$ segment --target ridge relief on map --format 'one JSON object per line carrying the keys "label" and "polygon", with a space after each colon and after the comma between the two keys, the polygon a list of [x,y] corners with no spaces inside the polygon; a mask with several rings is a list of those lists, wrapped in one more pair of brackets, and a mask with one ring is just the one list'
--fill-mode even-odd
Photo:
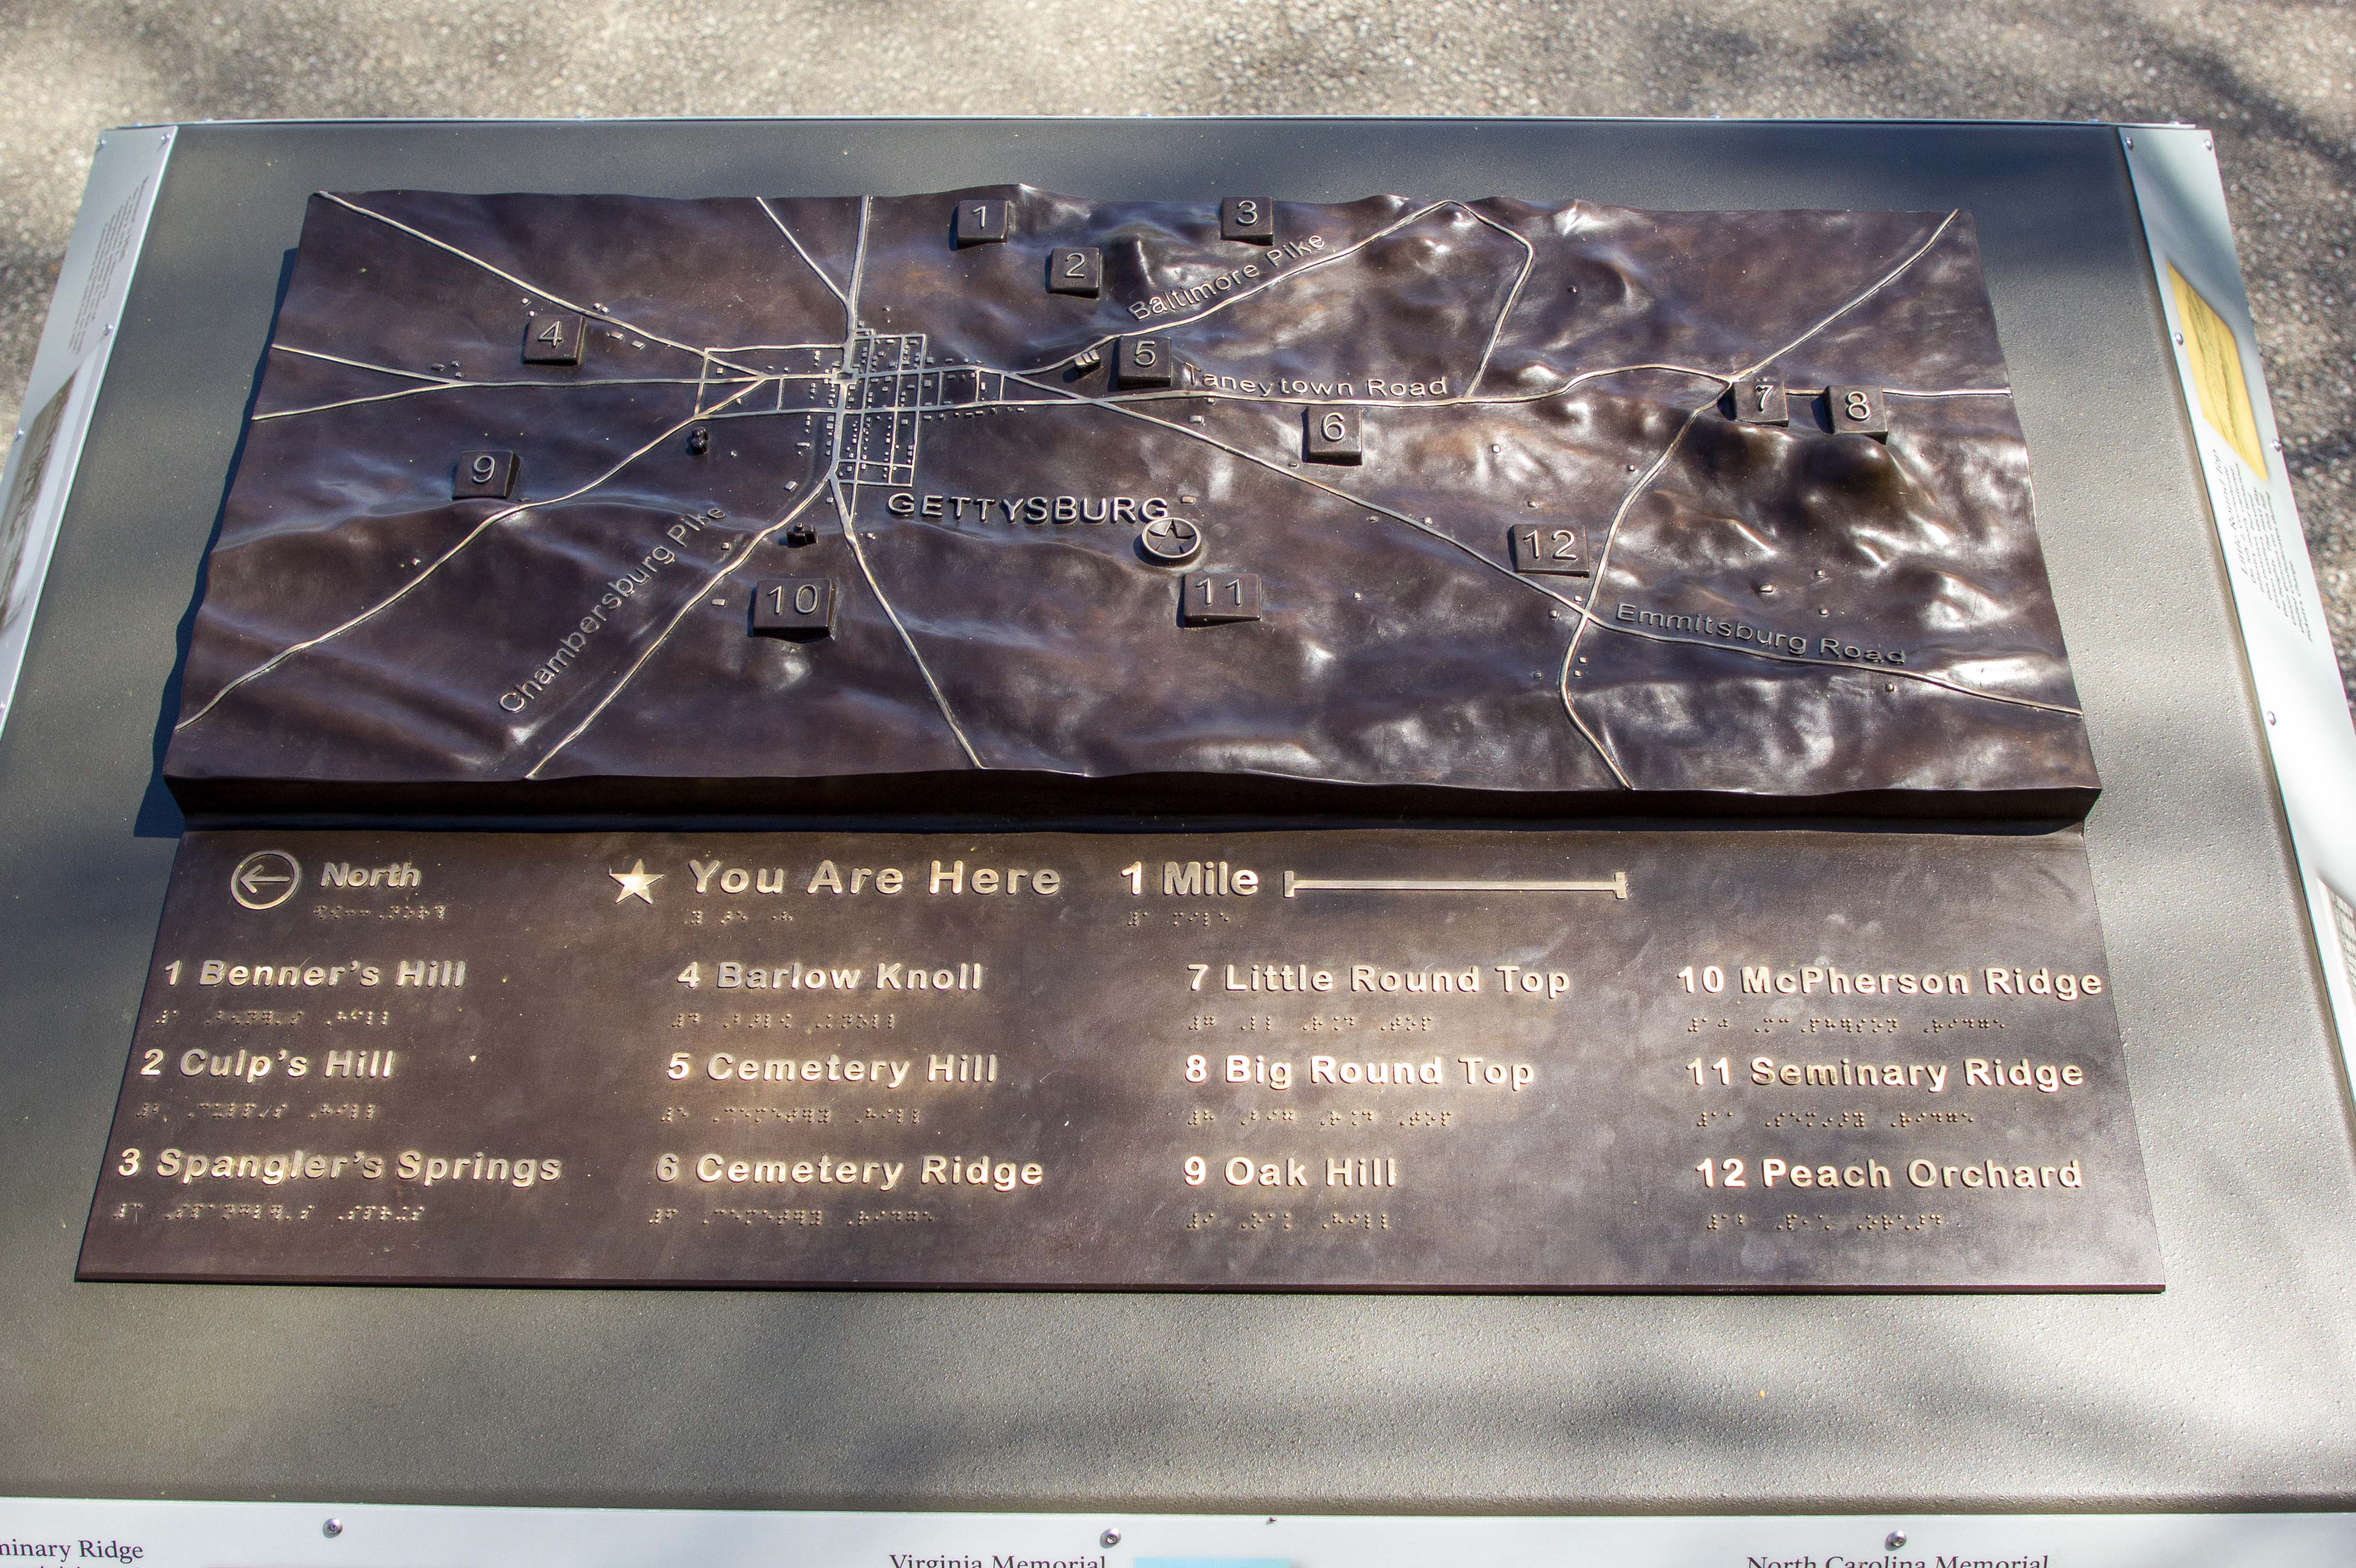
{"label": "ridge relief on map", "polygon": [[2097,785],[2035,530],[2029,469],[1968,213],[1676,212],[1383,196],[1344,204],[1098,202],[1001,186],[926,197],[691,199],[383,192],[313,198],[196,617],[166,773],[184,796],[263,781],[334,789],[748,781],[776,790],[899,775],[1169,779],[1408,788],[1611,804],[1645,796],[2088,802]]}

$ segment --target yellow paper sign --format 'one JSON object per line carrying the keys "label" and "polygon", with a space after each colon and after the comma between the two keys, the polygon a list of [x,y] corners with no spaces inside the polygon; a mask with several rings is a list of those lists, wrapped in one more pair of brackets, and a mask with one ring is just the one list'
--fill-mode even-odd
{"label": "yellow paper sign", "polygon": [[2235,336],[2229,326],[2171,264],[2168,267],[2199,407],[2204,418],[2252,469],[2263,477],[2267,472]]}

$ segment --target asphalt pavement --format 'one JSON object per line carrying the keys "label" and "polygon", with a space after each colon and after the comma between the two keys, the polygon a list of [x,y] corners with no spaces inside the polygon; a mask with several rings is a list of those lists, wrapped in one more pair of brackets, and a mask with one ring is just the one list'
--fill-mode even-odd
{"label": "asphalt pavement", "polygon": [[899,113],[1335,113],[1959,117],[2192,122],[2214,130],[2290,472],[2348,683],[2356,690],[2356,317],[2350,312],[2356,202],[2356,9],[2342,0],[2202,0],[2148,4],[1944,3],[1686,6],[1647,0],[1579,5],[1459,0],[1357,4],[1155,0],[738,0],[701,6],[605,0],[551,5],[312,0],[0,0],[0,419],[14,420],[97,135],[118,123],[261,117]]}

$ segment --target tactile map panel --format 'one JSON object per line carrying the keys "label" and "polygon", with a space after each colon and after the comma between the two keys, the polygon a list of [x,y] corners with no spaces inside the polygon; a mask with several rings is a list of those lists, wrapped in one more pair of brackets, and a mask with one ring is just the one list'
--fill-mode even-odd
{"label": "tactile map panel", "polygon": [[271,784],[355,800],[373,789],[478,789],[546,802],[586,781],[633,781],[638,801],[699,783],[750,781],[782,804],[887,778],[1174,779],[1208,804],[1245,782],[1462,790],[1469,800],[1861,800],[1921,811],[2083,811],[2097,786],[2036,534],[2027,462],[1967,212],[1666,212],[1496,199],[1265,203],[1269,238],[1224,239],[1221,204],[1098,203],[1011,185],[929,197],[703,200],[383,192],[313,198],[196,620],[166,776],[198,807]]}

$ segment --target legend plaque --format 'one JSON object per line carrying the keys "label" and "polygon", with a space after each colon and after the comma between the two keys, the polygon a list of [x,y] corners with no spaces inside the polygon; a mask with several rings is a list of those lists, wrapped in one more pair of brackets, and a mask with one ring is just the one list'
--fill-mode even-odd
{"label": "legend plaque", "polygon": [[2079,833],[1344,830],[1185,834],[191,832],[182,847],[80,1265],[84,1279],[1417,1291],[2158,1289],[2162,1279],[2102,944]]}

